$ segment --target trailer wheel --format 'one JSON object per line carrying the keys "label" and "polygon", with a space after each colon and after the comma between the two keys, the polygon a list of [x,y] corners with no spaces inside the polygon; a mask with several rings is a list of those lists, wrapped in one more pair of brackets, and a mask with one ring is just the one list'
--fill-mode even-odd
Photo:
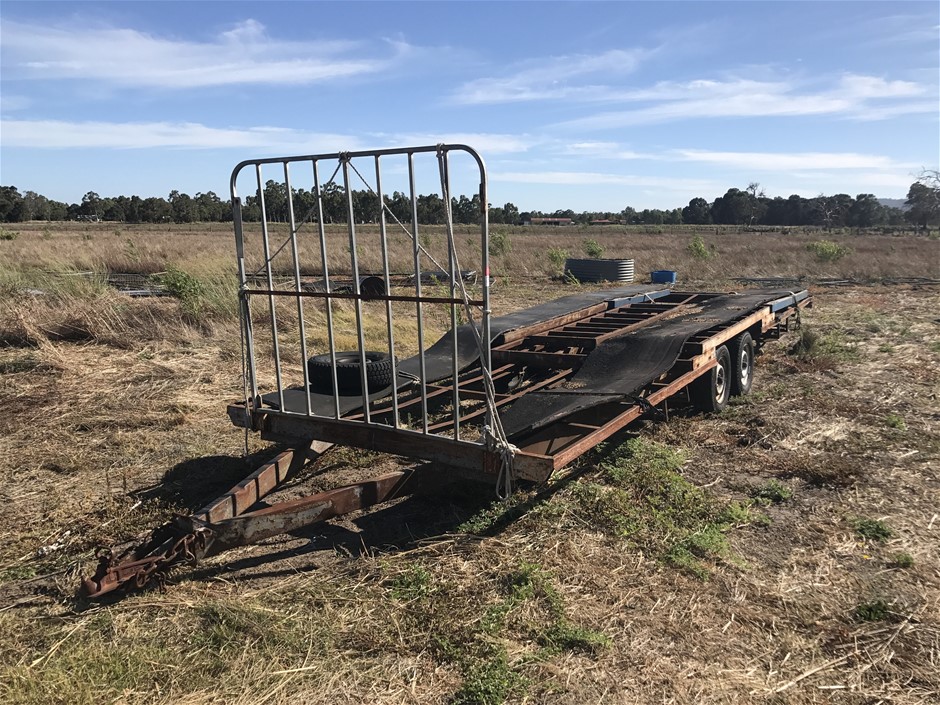
{"label": "trailer wheel", "polygon": [[729,343],[729,349],[732,367],[731,382],[731,394],[736,396],[748,394],[751,390],[753,382],[755,346],[754,340],[748,332],[744,332]]}
{"label": "trailer wheel", "polygon": [[700,410],[707,413],[722,411],[727,405],[731,389],[731,356],[727,347],[722,345],[715,352],[717,364],[711,370],[694,381],[689,388],[690,398],[693,404]]}
{"label": "trailer wheel", "polygon": [[[362,385],[360,355],[359,351],[335,352],[337,388],[340,395],[358,395],[362,393]],[[364,355],[366,363],[365,372],[367,388],[370,393],[378,392],[393,384],[391,355],[383,352],[367,351]],[[332,362],[329,354],[322,354],[311,357],[307,364],[309,380],[312,391],[333,394]]]}

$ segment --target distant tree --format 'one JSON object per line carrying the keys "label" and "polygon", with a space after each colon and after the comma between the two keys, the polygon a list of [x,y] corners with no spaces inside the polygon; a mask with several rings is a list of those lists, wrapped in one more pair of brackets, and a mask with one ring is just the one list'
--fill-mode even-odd
{"label": "distant tree", "polygon": [[79,211],[81,215],[88,217],[92,216],[97,217],[101,217],[101,198],[95,191],[88,191],[82,198],[81,206]]}
{"label": "distant tree", "polygon": [[643,224],[654,225],[662,225],[664,221],[664,214],[662,210],[656,209],[644,209],[639,215],[640,222]]}
{"label": "distant tree", "polygon": [[417,201],[417,208],[418,222],[422,224],[432,224],[430,225],[442,224],[445,220],[444,200],[436,193],[418,196]]}
{"label": "distant tree", "polygon": [[911,185],[907,195],[906,204],[909,208],[907,218],[914,224],[926,229],[930,225],[940,223],[940,171],[929,171],[925,170],[918,179]]}
{"label": "distant tree", "polygon": [[141,202],[139,211],[141,222],[155,223],[170,222],[173,218],[173,211],[171,206],[165,199],[157,197],[148,197]]}
{"label": "distant tree", "polygon": [[884,224],[887,220],[887,215],[884,208],[873,194],[859,194],[856,198],[848,213],[848,224],[854,227],[862,228],[871,227]]}
{"label": "distant tree", "polygon": [[682,222],[688,224],[702,225],[711,223],[711,215],[708,202],[703,198],[697,197],[690,200],[688,205],[681,212]]}
{"label": "distant tree", "polygon": [[10,186],[4,186],[0,188],[0,221],[5,222],[18,222],[23,220],[24,206],[23,198],[16,187]]}

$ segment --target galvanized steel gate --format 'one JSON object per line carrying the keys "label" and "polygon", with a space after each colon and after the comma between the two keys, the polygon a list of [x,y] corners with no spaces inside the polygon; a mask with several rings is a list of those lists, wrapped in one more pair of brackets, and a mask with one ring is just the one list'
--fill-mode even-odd
{"label": "galvanized steel gate", "polygon": [[[431,146],[252,160],[236,165],[231,180],[238,267],[240,314],[243,335],[246,427],[260,428],[263,417],[290,417],[293,429],[302,421],[303,435],[367,447],[378,433],[386,446],[423,442],[424,447],[439,447],[439,455],[451,459],[461,456],[463,446],[480,463],[498,444],[498,422],[488,407],[481,437],[471,440],[461,436],[461,385],[457,384],[461,362],[458,352],[458,325],[469,321],[478,345],[478,359],[483,379],[491,381],[489,279],[489,244],[486,172],[482,158],[470,147],[454,143]],[[426,348],[427,307],[445,307],[451,333],[450,362],[452,425],[447,429],[429,429]],[[459,153],[464,183],[468,172],[479,187],[479,231],[476,247],[482,272],[471,296],[463,279],[454,230],[451,189],[454,155]],[[370,401],[377,399],[367,380],[369,344],[375,347],[375,329],[371,325],[372,342],[367,345],[366,318],[384,315],[385,324],[381,350],[390,356],[392,386],[379,396],[390,395],[392,410],[377,421],[370,412]],[[337,305],[350,306],[354,308],[355,342],[361,384],[356,400],[343,396],[337,378]],[[436,252],[419,219],[419,197],[416,173],[433,165],[444,211],[445,247]],[[400,369],[401,345],[396,339],[395,304],[414,303],[416,368],[409,373]],[[322,394],[310,394],[312,380],[306,362],[316,352],[329,356],[332,378],[329,404]],[[395,215],[384,187],[390,173],[407,183],[408,220]],[[336,228],[327,228],[324,202],[340,194],[344,199],[346,238],[338,242]],[[409,240],[408,270],[392,271],[389,241],[403,231]],[[309,311],[312,305],[325,317],[326,347],[312,348]],[[403,422],[399,409],[403,393],[421,401],[414,428]],[[363,262],[365,239],[372,239],[381,255],[380,271],[366,272]],[[377,222],[363,227],[363,192],[379,204]],[[313,204],[304,214],[296,213],[297,187],[309,186]],[[268,347],[273,365],[273,384],[265,385],[260,371]],[[243,202],[237,188],[246,178],[256,191]],[[384,302],[384,312],[363,310],[365,302]],[[443,282],[427,295],[428,272]],[[382,280],[364,292],[365,273]],[[347,286],[337,287],[336,275],[348,276]],[[441,345],[437,345],[436,369],[440,372]],[[258,311],[258,301],[264,302],[265,312]],[[304,394],[295,391],[302,382]],[[444,284],[449,293],[439,295]]]}

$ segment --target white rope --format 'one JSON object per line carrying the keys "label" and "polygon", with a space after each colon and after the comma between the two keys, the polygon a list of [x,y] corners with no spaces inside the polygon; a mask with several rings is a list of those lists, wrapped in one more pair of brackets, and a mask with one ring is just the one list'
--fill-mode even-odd
{"label": "white rope", "polygon": [[[510,443],[503,427],[496,403],[496,395],[491,373],[484,364],[489,341],[484,341],[472,318],[472,308],[469,302],[469,295],[461,276],[454,276],[451,283],[452,293],[454,288],[459,287],[462,299],[480,356],[484,382],[485,399],[491,424],[484,427],[484,439],[487,444],[494,447],[500,456],[500,470],[497,478],[496,493],[498,498],[504,500],[509,498],[513,492],[513,466],[514,456],[518,449]],[[439,145],[437,153],[441,183],[442,195],[445,205],[446,227],[449,250],[453,259],[454,274],[459,273],[460,268],[454,235],[452,207],[447,181],[444,150]],[[483,203],[481,207],[486,208],[487,204]],[[459,382],[455,378],[454,385]]]}
{"label": "white rope", "polygon": [[[504,429],[498,411],[495,388],[490,370],[481,363],[485,401],[492,425],[484,425],[484,441],[490,450],[494,450],[500,455],[500,469],[498,474],[496,492],[499,499],[506,499],[513,493],[513,460],[518,448],[510,443]],[[445,207],[446,227],[449,249],[453,257],[454,275],[451,282],[451,292],[458,288],[465,312],[481,361],[486,360],[486,347],[490,341],[484,341],[474,320],[473,307],[470,303],[470,297],[463,279],[459,274],[461,270],[454,236],[452,206],[446,176],[443,150],[439,147],[437,152],[441,182],[442,198]],[[380,198],[380,205],[439,271],[447,271],[418,240],[412,231],[401,222],[384,201]],[[350,167],[370,193],[379,196],[351,161]],[[458,385],[458,380],[454,379],[454,384]]]}

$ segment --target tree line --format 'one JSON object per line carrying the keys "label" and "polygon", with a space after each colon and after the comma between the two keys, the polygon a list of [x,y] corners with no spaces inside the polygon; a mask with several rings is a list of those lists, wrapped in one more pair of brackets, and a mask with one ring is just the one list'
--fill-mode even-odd
{"label": "tree line", "polygon": [[[795,194],[788,197],[768,197],[756,182],[744,189],[732,188],[710,202],[700,197],[692,198],[687,206],[670,210],[646,209],[639,211],[629,206],[618,212],[580,212],[563,208],[549,213],[538,211],[521,211],[511,202],[497,208],[488,203],[489,222],[497,224],[520,224],[539,217],[566,218],[577,224],[608,222],[625,224],[670,225],[816,226],[825,228],[894,226],[911,225],[925,228],[940,223],[940,173],[926,170],[910,187],[904,209],[882,205],[873,194],[818,196],[810,199]],[[0,191],[0,222],[83,220],[146,223],[224,222],[233,220],[232,203],[211,191],[191,196],[173,189],[166,198],[130,196],[103,197],[90,190],[79,203],[64,204],[29,190],[22,193],[14,186],[1,186]],[[295,188],[289,203],[285,184],[270,180],[261,192],[247,197],[242,207],[243,220],[261,221],[262,211],[270,222],[288,222],[292,205],[295,222],[317,222],[321,217],[325,223],[345,222],[349,199],[343,187],[331,182],[322,188],[319,204],[315,192]],[[409,195],[396,191],[384,197],[389,217],[405,223],[416,217],[420,224],[441,224],[446,222],[446,201],[436,193],[417,195],[414,209]],[[469,197],[462,195],[451,199],[452,217],[457,224],[479,224],[483,211],[479,195]],[[380,215],[379,198],[374,192],[353,190],[350,195],[354,210],[361,222],[377,222]]]}

